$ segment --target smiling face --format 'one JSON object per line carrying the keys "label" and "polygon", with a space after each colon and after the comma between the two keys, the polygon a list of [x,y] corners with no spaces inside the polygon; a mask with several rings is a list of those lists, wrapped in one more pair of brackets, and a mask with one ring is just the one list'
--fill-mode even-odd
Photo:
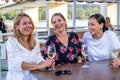
{"label": "smiling face", "polygon": [[30,19],[28,18],[30,17],[24,16],[20,19],[20,21],[19,25],[16,25],[16,29],[19,30],[20,33],[24,36],[28,36],[32,33],[33,29],[32,23]]}
{"label": "smiling face", "polygon": [[55,15],[54,17],[53,15],[51,22],[52,20],[52,25],[53,25],[56,31],[57,32],[62,33],[60,32],[66,31],[66,22],[61,16],[57,15]]}
{"label": "smiling face", "polygon": [[102,28],[103,30],[103,23],[99,24],[95,18],[93,17],[91,17],[88,22],[88,28],[92,36],[95,36],[101,33],[102,31],[103,33]]}

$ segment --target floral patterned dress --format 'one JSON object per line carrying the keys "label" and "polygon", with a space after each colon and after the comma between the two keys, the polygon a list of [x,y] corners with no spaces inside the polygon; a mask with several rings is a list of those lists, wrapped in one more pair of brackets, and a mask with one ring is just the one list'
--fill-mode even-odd
{"label": "floral patterned dress", "polygon": [[[56,50],[55,62],[56,66],[58,64],[73,63],[76,63],[77,61],[77,56],[81,56],[82,57],[81,51],[81,47],[80,42],[76,33],[72,32],[68,33],[69,36],[68,37],[68,46],[67,47],[59,41],[59,40],[56,36],[55,34],[50,36],[49,37],[46,43],[46,45],[47,46],[52,45],[50,46],[55,46]],[[47,47],[46,47],[45,52],[44,58],[45,58],[49,57],[47,55]]]}

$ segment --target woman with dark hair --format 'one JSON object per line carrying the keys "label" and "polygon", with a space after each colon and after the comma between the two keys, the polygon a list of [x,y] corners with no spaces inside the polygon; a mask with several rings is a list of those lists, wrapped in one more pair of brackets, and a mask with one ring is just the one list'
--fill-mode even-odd
{"label": "woman with dark hair", "polygon": [[80,42],[76,33],[72,32],[69,32],[68,34],[67,29],[67,23],[64,17],[61,13],[56,13],[52,16],[51,21],[51,22],[54,28],[55,32],[53,35],[49,36],[49,37],[46,43],[45,58],[47,58],[47,46],[52,45],[50,46],[55,46],[56,50],[55,63],[56,65],[60,64],[73,63],[82,63],[81,60],[82,55],[81,52],[81,47]]}
{"label": "woman with dark hair", "polygon": [[1,17],[0,20],[0,31],[2,31],[2,33],[6,33],[7,32],[6,27],[5,23],[4,25],[4,21]]}
{"label": "woman with dark hair", "polygon": [[88,26],[89,32],[86,32],[83,36],[83,40],[82,38],[83,43],[85,43],[87,45],[89,53],[88,59],[90,60],[88,61],[94,61],[108,59],[110,58],[110,52],[113,51],[118,50],[116,51],[120,52],[120,43],[117,37],[113,31],[108,30],[107,26],[106,28],[106,23],[104,22],[106,22],[104,18],[101,14],[95,14],[89,17]]}

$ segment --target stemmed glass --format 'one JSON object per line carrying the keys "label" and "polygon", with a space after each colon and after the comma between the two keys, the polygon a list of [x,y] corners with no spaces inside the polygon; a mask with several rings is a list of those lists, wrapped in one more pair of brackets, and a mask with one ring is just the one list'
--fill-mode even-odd
{"label": "stemmed glass", "polygon": [[[56,51],[55,46],[47,46],[48,50],[47,54],[49,59],[50,57],[53,61],[56,54]],[[52,70],[57,70],[55,68],[55,64],[53,62],[52,66]]]}
{"label": "stemmed glass", "polygon": [[88,53],[88,49],[86,45],[84,44],[82,44],[82,54],[85,58],[85,63],[82,67],[82,68],[86,68],[91,67],[86,64],[86,59],[88,55],[89,51]]}
{"label": "stemmed glass", "polygon": [[112,67],[112,60],[118,57],[118,51],[116,50],[112,50],[110,53],[110,67]]}
{"label": "stemmed glass", "polygon": [[118,51],[116,50],[114,50],[110,52],[110,59],[113,59],[118,57]]}

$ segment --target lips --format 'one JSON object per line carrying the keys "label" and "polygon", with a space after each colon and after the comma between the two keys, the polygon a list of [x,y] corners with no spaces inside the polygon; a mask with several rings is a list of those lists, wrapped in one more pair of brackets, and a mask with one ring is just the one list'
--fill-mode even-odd
{"label": "lips", "polygon": [[94,30],[90,29],[89,28],[89,32],[92,34]]}
{"label": "lips", "polygon": [[61,27],[61,25],[56,25],[55,27],[56,29],[60,29]]}
{"label": "lips", "polygon": [[32,28],[25,28],[25,32],[30,33],[32,30]]}
{"label": "lips", "polygon": [[30,32],[32,30],[30,29],[25,29],[25,31]]}

